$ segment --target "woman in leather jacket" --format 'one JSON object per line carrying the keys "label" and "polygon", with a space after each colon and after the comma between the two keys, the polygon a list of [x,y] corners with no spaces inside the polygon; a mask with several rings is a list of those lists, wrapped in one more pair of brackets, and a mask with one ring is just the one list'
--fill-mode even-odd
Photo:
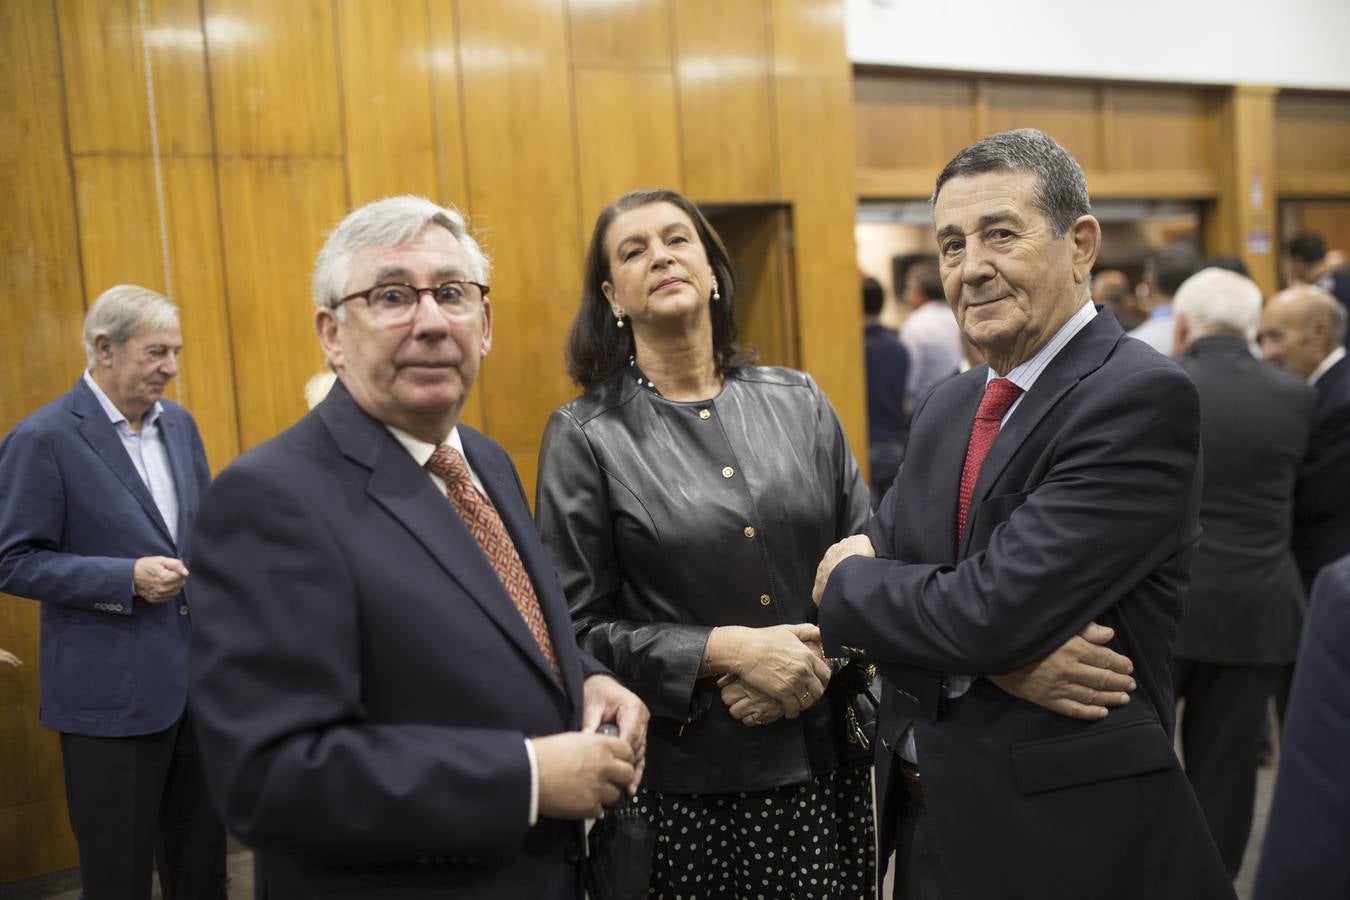
{"label": "woman in leather jacket", "polygon": [[850,734],[849,700],[868,683],[861,667],[823,659],[810,593],[816,564],[831,543],[863,529],[869,515],[869,493],[830,403],[808,374],[757,366],[734,345],[735,284],[725,247],[697,207],[674,191],[641,191],[624,196],[599,215],[588,250],[582,302],[567,342],[568,371],[585,393],[550,416],[540,453],[536,515],[569,600],[579,643],[640,695],[651,711],[645,778],[629,809],[624,847],[611,855],[638,873],[640,893],[663,897],[872,897],[874,885],[871,782],[866,743]]}

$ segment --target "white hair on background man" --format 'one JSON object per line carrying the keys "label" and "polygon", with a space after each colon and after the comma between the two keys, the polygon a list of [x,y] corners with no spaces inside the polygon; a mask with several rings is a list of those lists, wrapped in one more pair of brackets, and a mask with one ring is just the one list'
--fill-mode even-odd
{"label": "white hair on background man", "polygon": [[140,286],[124,284],[106,289],[93,303],[86,314],[83,330],[83,341],[88,365],[92,367],[96,360],[96,340],[107,335],[114,349],[120,348],[142,328],[160,330],[179,321],[179,309],[160,293]]}
{"label": "white hair on background man", "polygon": [[1184,281],[1173,297],[1173,314],[1184,317],[1192,339],[1216,335],[1228,335],[1240,337],[1249,342],[1254,340],[1258,330],[1262,307],[1262,295],[1260,289],[1251,279],[1224,269],[1211,267],[1203,269]]}

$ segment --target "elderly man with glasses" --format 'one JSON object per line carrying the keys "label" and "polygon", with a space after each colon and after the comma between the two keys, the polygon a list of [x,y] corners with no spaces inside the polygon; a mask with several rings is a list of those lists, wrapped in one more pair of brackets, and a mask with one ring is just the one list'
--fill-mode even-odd
{"label": "elderly man with glasses", "polygon": [[[647,714],[641,702],[576,647],[563,594],[535,530],[514,466],[499,445],[458,420],[493,336],[487,261],[458,214],[415,196],[369,203],[343,219],[319,254],[314,279],[316,336],[338,379],[326,399],[296,425],[235,461],[204,500],[196,538],[203,550],[194,575],[201,589],[190,674],[214,796],[229,827],[255,849],[260,896],[325,897],[581,897],[582,822],[636,788],[642,772]],[[595,732],[603,723],[615,726],[617,737]]]}

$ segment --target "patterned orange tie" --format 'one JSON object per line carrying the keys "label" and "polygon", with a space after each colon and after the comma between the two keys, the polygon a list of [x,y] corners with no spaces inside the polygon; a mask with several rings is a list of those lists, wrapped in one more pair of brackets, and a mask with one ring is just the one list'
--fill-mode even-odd
{"label": "patterned orange tie", "polygon": [[968,446],[961,479],[958,508],[958,527],[956,537],[958,551],[963,536],[969,507],[982,465],[998,434],[1003,417],[1022,393],[1022,388],[1007,379],[999,378],[990,381],[976,413]]}
{"label": "patterned orange tie", "polygon": [[453,447],[444,444],[437,447],[425,467],[447,483],[447,496],[497,573],[560,684],[563,679],[546,623],[532,583],[515,546],[500,516],[489,499],[475,488],[463,456]]}

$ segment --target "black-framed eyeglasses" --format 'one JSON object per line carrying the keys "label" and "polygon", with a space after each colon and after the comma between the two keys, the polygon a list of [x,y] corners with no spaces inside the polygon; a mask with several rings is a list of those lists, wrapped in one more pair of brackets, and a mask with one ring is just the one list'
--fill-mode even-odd
{"label": "black-framed eyeglasses", "polygon": [[391,325],[400,324],[412,320],[422,293],[430,293],[440,310],[450,318],[461,318],[476,313],[489,292],[489,286],[471,281],[450,280],[431,287],[418,287],[405,283],[383,283],[341,298],[333,306],[334,310],[350,300],[363,298],[371,315],[378,323]]}

